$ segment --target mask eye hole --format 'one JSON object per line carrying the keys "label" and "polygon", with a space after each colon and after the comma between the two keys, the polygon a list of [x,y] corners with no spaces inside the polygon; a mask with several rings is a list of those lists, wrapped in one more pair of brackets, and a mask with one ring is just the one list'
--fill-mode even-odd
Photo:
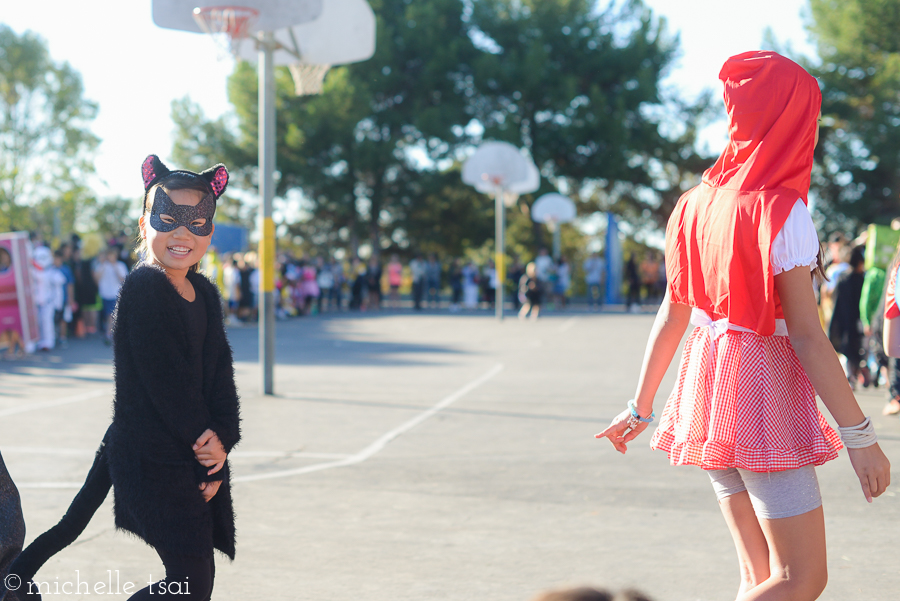
{"label": "mask eye hole", "polygon": [[160,217],[161,221],[166,224],[170,224],[175,223],[175,219],[171,216],[166,214],[161,214]]}
{"label": "mask eye hole", "polygon": [[203,227],[207,222],[205,218],[201,218],[195,220],[191,222],[191,226],[196,227]]}

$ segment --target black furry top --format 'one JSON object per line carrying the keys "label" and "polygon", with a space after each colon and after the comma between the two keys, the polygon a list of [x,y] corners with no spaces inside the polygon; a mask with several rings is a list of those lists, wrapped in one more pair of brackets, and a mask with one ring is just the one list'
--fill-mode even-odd
{"label": "black furry top", "polygon": [[[122,285],[115,316],[114,343],[115,391],[114,414],[108,442],[109,469],[114,489],[115,525],[138,536],[157,549],[173,554],[210,557],[214,548],[234,558],[235,534],[228,465],[211,477],[195,458],[191,446],[206,429],[215,431],[228,453],[240,439],[238,397],[235,384],[231,349],[226,338],[219,294],[215,286],[200,274],[188,273],[188,279],[197,291],[197,302],[203,302],[206,316],[205,337],[201,342],[191,335],[199,330],[190,321],[193,311],[173,287],[162,269],[144,264],[130,273]],[[223,480],[218,492],[208,504],[201,498],[200,482]]]}

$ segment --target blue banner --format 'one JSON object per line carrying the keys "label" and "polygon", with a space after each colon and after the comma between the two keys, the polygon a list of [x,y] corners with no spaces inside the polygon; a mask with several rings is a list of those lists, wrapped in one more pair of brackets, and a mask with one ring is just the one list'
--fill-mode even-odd
{"label": "blue banner", "polygon": [[216,224],[212,238],[211,245],[215,247],[220,256],[232,252],[242,252],[246,251],[249,245],[249,238],[247,228],[239,226],[223,224]]}
{"label": "blue banner", "polygon": [[623,255],[619,234],[618,220],[613,213],[608,213],[608,221],[606,237],[606,283],[605,304],[622,304],[622,299],[621,291],[622,285]]}

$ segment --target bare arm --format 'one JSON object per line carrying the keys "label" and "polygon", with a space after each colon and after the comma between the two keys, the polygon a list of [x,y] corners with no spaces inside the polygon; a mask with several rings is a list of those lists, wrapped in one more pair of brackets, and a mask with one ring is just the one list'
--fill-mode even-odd
{"label": "bare arm", "polygon": [[863,421],[865,417],[854,396],[832,345],[825,334],[820,324],[808,267],[801,266],[775,276],[775,286],[781,300],[791,343],[809,379],[831,414],[841,427],[855,426]]}
{"label": "bare arm", "polygon": [[[691,310],[689,306],[672,302],[668,290],[660,307],[649,338],[635,396],[635,401],[639,415],[647,418],[653,411],[653,400],[664,376],[679,346],[690,319]],[[625,435],[631,410],[627,409],[616,417],[607,429],[595,436],[597,438],[607,437],[616,449],[623,453],[627,452],[626,445],[648,426],[643,422]]]}
{"label": "bare arm", "polygon": [[[819,321],[808,267],[800,266],[775,276],[775,286],[781,300],[791,342],[803,368],[823,402],[840,427],[856,426],[864,421],[865,417],[855,398],[832,346],[821,327]],[[877,443],[871,446],[859,449],[848,449],[851,461],[868,501],[882,494],[890,482],[890,464]]]}
{"label": "bare arm", "polygon": [[883,341],[885,352],[889,357],[900,357],[900,318],[884,319],[883,337]]}

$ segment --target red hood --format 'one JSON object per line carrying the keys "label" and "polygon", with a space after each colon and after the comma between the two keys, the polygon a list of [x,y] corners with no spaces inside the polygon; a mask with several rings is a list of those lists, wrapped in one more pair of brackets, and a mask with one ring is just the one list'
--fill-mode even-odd
{"label": "red hood", "polygon": [[715,164],[704,173],[703,181],[710,186],[733,190],[751,191],[784,188],[792,189],[807,203],[818,115],[821,107],[821,94],[816,79],[794,62],[772,51],[750,51],[727,59],[719,75],[725,86],[724,99],[729,118],[729,144]]}

